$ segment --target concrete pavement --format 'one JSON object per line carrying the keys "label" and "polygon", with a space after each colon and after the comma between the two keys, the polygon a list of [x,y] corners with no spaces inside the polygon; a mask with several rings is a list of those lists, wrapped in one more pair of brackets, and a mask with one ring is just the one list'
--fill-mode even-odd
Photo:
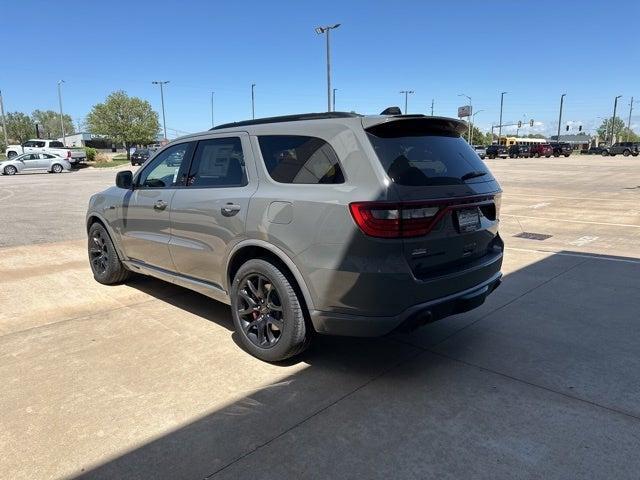
{"label": "concrete pavement", "polygon": [[[136,278],[127,284],[108,288],[93,282],[87,263],[82,228],[70,225],[83,220],[84,210],[73,213],[65,222],[27,210],[27,216],[40,227],[23,235],[25,245],[0,248],[0,436],[0,478],[70,478],[505,478],[637,478],[640,467],[640,358],[638,354],[640,306],[640,215],[632,213],[640,196],[638,159],[570,159],[488,161],[504,187],[503,210],[503,233],[507,245],[504,283],[480,308],[433,324],[410,334],[369,340],[320,337],[303,357],[281,365],[264,364],[245,354],[235,343],[228,307],[192,292],[151,279]],[[61,187],[37,180],[40,187],[10,188],[17,206],[38,191],[42,201]],[[115,175],[82,171],[74,196],[97,189]],[[2,212],[0,240],[19,239],[18,227]],[[540,242],[515,237],[522,229],[553,236]],[[53,232],[61,239],[40,243],[39,228]]]}

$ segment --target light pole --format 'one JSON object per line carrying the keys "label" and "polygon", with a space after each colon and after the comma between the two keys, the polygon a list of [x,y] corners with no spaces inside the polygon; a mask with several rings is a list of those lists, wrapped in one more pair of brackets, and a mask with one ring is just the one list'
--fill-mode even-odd
{"label": "light pole", "polygon": [[64,126],[63,113],[62,101],[61,90],[61,84],[66,82],[63,81],[65,80],[59,80],[57,83],[58,95],[59,103],[60,119],[63,142],[62,142],[66,147],[66,138]]}
{"label": "light pole", "polygon": [[610,143],[612,146],[614,142],[615,124],[616,113],[617,107],[617,103],[618,99],[622,97],[622,95],[619,95],[615,97],[614,102],[614,106],[613,115],[611,123],[611,136]]}
{"label": "light pole", "polygon": [[254,92],[256,84],[254,82],[251,86],[251,93],[252,113],[252,119],[255,119],[255,92]]}
{"label": "light pole", "polygon": [[469,101],[469,109],[468,124],[469,129],[468,138],[468,143],[471,144],[471,125],[472,105],[472,101],[471,97],[467,95],[462,93],[457,96],[462,96],[467,98]]}
{"label": "light pole", "polygon": [[[473,113],[471,119],[472,117],[471,131],[473,131],[473,126],[475,123],[475,116],[479,113],[483,112],[484,110],[481,109],[476,112]],[[470,144],[472,144],[471,142]]]}
{"label": "light pole", "polygon": [[434,99],[432,99],[431,106],[431,116],[435,115],[434,114]]}
{"label": "light pole", "polygon": [[332,110],[335,111],[336,107],[336,94],[337,88],[333,88],[332,102],[333,102]]}
{"label": "light pole", "polygon": [[213,122],[213,94],[217,92],[211,92],[211,128],[213,128],[215,126]]}
{"label": "light pole", "polygon": [[626,141],[629,141],[629,139],[631,131],[631,117],[633,109],[634,98],[632,97],[631,96],[629,114],[628,119]]}
{"label": "light pole", "polygon": [[567,93],[563,93],[561,96],[559,113],[559,117],[557,133],[557,142],[560,142],[560,133],[562,120],[563,100]]}
{"label": "light pole", "polygon": [[406,115],[408,112],[408,95],[410,94],[414,94],[415,92],[411,90],[404,90],[399,92],[400,94],[404,94],[405,96],[405,103],[404,114]]}
{"label": "light pole", "polygon": [[330,44],[330,30],[338,28],[342,24],[333,24],[335,25],[315,27],[315,32],[319,35],[326,34],[326,50],[327,72],[327,111],[332,111],[332,102],[331,95],[332,91],[331,86],[331,67]]}
{"label": "light pole", "polygon": [[4,111],[2,95],[1,90],[0,93],[0,117],[2,121],[2,126],[4,135],[5,149],[8,145],[8,137],[6,127],[6,123]]}
{"label": "light pole", "polygon": [[167,133],[165,115],[164,99],[163,94],[163,87],[164,85],[169,83],[171,81],[152,81],[152,84],[160,85],[162,114],[163,122],[164,140],[168,140],[167,137]]}
{"label": "light pole", "polygon": [[503,101],[504,95],[508,93],[509,92],[501,92],[500,112],[499,124],[498,129],[499,130],[498,135],[498,145],[500,145],[501,133],[502,123],[503,105]]}

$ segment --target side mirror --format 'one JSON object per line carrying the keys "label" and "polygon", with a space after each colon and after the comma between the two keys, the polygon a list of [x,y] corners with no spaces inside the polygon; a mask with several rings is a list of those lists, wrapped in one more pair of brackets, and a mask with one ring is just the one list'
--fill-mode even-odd
{"label": "side mirror", "polygon": [[124,170],[126,171],[121,171],[117,173],[116,178],[116,186],[120,188],[127,189],[131,189],[133,184],[133,173],[129,170]]}

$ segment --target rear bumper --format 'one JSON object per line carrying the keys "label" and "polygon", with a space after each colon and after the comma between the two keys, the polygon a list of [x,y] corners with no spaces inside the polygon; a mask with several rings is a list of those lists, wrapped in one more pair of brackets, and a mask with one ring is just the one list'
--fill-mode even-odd
{"label": "rear bumper", "polygon": [[381,336],[396,330],[410,330],[446,317],[473,309],[484,303],[486,297],[500,285],[502,274],[498,271],[489,279],[473,287],[451,295],[409,307],[399,315],[391,316],[362,316],[349,314],[319,311],[315,310],[310,313],[311,320],[316,331],[322,334],[349,336],[370,337]]}

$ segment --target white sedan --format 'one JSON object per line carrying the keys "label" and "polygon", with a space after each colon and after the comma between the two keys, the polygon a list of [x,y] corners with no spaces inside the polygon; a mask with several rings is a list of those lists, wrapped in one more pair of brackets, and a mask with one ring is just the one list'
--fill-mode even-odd
{"label": "white sedan", "polygon": [[25,153],[0,162],[0,173],[7,175],[13,175],[17,173],[42,170],[52,173],[61,173],[66,170],[71,170],[71,165],[66,159],[47,153]]}

